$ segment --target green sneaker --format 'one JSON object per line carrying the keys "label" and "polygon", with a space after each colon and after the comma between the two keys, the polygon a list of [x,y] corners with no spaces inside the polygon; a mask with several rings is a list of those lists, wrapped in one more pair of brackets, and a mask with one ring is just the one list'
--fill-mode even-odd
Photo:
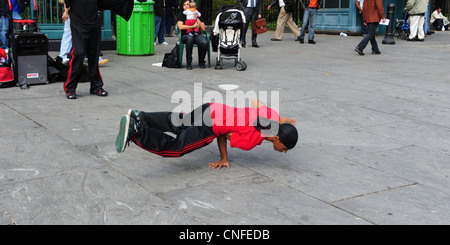
{"label": "green sneaker", "polygon": [[136,123],[139,123],[140,119],[139,121],[139,113],[141,113],[137,110],[129,109],[127,113],[127,117],[128,116],[136,121]]}
{"label": "green sneaker", "polygon": [[119,153],[124,152],[126,146],[130,139],[130,130],[131,132],[130,124],[132,121],[132,120],[129,115],[124,115],[126,116],[123,116],[120,122],[120,125],[119,132],[116,139],[115,145],[116,149]]}

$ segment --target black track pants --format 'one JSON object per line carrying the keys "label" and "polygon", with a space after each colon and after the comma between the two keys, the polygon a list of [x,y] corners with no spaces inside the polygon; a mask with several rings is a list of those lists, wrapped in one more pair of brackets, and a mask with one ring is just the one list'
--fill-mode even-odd
{"label": "black track pants", "polygon": [[[137,135],[131,140],[142,148],[148,151],[164,157],[180,157],[188,153],[205,146],[213,142],[215,137],[212,128],[210,109],[209,104],[205,104],[187,114],[177,114],[172,117],[172,112],[156,112],[150,113],[144,112],[140,112],[140,126]],[[171,132],[177,136],[174,138],[164,132]]]}
{"label": "black track pants", "polygon": [[101,27],[92,26],[94,27],[85,26],[75,23],[71,19],[72,44],[73,42],[71,53],[72,58],[69,64],[68,77],[64,87],[66,94],[75,92],[80,78],[84,71],[83,64],[86,53],[88,58],[88,70],[91,80],[91,85],[90,89],[93,90],[98,89],[103,87],[103,82],[100,73],[98,64],[99,52],[99,46],[101,38]]}

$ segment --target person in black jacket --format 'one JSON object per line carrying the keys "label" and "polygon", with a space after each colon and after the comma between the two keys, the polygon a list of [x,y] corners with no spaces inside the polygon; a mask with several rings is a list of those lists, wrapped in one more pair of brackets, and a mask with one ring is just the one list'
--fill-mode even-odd
{"label": "person in black jacket", "polygon": [[9,18],[8,20],[9,12],[9,7],[8,0],[0,0],[0,40],[2,44],[1,44],[0,48],[5,49],[9,48],[8,47],[8,40],[7,35],[9,27]]}
{"label": "person in black jacket", "polygon": [[84,69],[83,64],[84,58],[87,53],[88,60],[88,69],[91,79],[90,90],[90,94],[106,97],[109,93],[103,89],[103,81],[98,67],[99,49],[101,37],[101,24],[98,12],[98,0],[65,0],[66,5],[69,9],[69,13],[71,20],[72,42],[72,47],[71,54],[72,58],[69,64],[69,68],[67,81],[64,85],[64,90],[68,99],[77,99],[76,89]]}
{"label": "person in black jacket", "polygon": [[238,0],[238,4],[239,6],[244,12],[246,20],[246,23],[241,34],[241,46],[245,48],[246,46],[246,34],[248,29],[248,25],[251,21],[252,44],[252,47],[259,48],[259,46],[256,41],[257,35],[253,30],[254,30],[254,21],[261,18],[262,14],[262,0]]}

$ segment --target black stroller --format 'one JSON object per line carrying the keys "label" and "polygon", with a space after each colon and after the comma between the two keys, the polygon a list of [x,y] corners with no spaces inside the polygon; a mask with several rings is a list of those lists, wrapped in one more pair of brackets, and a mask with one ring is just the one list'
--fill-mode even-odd
{"label": "black stroller", "polygon": [[237,70],[240,71],[246,70],[247,66],[245,62],[241,61],[240,52],[241,45],[240,44],[240,39],[241,33],[243,26],[246,22],[244,13],[240,10],[231,5],[232,6],[225,6],[221,8],[217,17],[216,20],[214,31],[213,30],[214,35],[218,35],[218,55],[215,62],[215,69],[222,69],[224,59],[230,59],[234,60],[234,64]]}

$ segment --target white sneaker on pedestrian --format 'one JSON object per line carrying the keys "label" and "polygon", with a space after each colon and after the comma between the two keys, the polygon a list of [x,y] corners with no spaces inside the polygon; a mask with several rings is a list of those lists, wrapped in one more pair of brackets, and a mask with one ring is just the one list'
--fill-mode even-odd
{"label": "white sneaker on pedestrian", "polygon": [[159,44],[161,44],[167,46],[169,45],[169,43],[165,41],[165,42]]}
{"label": "white sneaker on pedestrian", "polygon": [[99,59],[99,63],[97,63],[101,66],[106,64],[110,61],[107,59],[102,59],[100,56]]}

